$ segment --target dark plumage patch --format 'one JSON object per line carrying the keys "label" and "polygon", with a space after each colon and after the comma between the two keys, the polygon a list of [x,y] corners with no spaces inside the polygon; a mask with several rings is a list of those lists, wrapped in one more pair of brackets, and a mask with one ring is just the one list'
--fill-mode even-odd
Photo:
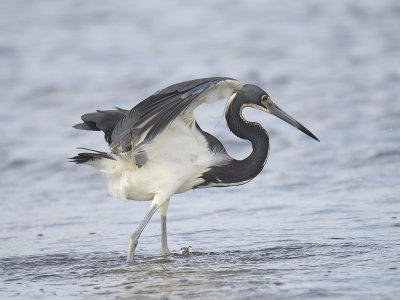
{"label": "dark plumage patch", "polygon": [[84,148],[80,148],[78,149],[83,149],[91,151],[93,151],[94,152],[90,152],[80,153],[77,155],[73,157],[69,158],[70,162],[74,162],[78,164],[86,163],[97,159],[109,159],[114,160],[114,158],[108,154],[109,153],[93,150]]}
{"label": "dark plumage patch", "polygon": [[209,133],[201,129],[197,122],[195,122],[196,128],[202,133],[206,140],[208,145],[209,150],[214,153],[218,153],[222,152],[223,153],[227,153],[226,149],[225,148],[221,142],[215,137]]}
{"label": "dark plumage patch", "polygon": [[111,134],[119,120],[121,120],[129,111],[119,108],[115,109],[117,110],[97,110],[97,112],[89,113],[82,115],[81,118],[84,123],[80,123],[73,126],[74,128],[82,130],[103,131],[105,135],[105,140],[111,145]]}

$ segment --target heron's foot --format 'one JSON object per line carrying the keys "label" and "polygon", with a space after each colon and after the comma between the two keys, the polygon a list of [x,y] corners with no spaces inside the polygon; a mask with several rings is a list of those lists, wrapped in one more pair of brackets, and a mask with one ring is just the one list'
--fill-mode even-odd
{"label": "heron's foot", "polygon": [[171,255],[171,253],[167,246],[163,247],[162,247],[160,252],[161,254],[161,256],[166,256]]}
{"label": "heron's foot", "polygon": [[128,263],[133,262],[134,258],[135,250],[137,246],[138,242],[138,238],[136,234],[135,233],[130,236],[130,239],[128,247],[128,252],[127,261]]}

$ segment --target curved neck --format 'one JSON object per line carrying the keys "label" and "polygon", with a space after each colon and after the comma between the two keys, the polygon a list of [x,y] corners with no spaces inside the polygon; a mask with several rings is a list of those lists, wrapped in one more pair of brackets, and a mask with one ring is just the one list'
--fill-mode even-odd
{"label": "curved neck", "polygon": [[224,186],[239,185],[247,183],[259,174],[263,168],[267,160],[269,152],[269,137],[266,131],[259,123],[254,122],[250,122],[244,119],[242,115],[242,110],[246,107],[251,106],[242,98],[237,96],[232,101],[228,102],[228,106],[226,110],[226,119],[229,128],[237,137],[251,141],[252,147],[252,151],[249,156],[242,160],[231,159],[226,165],[212,167],[209,172],[204,173],[202,177],[205,181],[204,186]]}
{"label": "curved neck", "polygon": [[242,160],[233,160],[232,163],[236,164],[240,167],[240,171],[245,179],[250,180],[257,176],[263,168],[267,160],[269,152],[269,137],[265,129],[258,123],[245,120],[242,114],[243,109],[252,105],[243,102],[240,97],[238,97],[232,101],[228,107],[226,113],[226,118],[228,126],[233,133],[240,138],[245,139],[250,141],[252,145],[252,151],[249,156]]}

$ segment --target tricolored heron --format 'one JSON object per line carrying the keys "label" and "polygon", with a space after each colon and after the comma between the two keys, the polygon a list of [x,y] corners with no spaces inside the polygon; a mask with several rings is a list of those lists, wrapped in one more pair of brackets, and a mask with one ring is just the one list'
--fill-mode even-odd
{"label": "tricolored heron", "polygon": [[[166,215],[171,195],[198,188],[235,186],[247,183],[259,174],[267,161],[269,150],[269,137],[267,132],[260,124],[246,120],[242,114],[244,108],[251,107],[274,115],[290,124],[314,139],[319,140],[310,131],[274,104],[268,94],[258,86],[241,83],[235,79],[224,77],[212,77],[177,83],[159,91],[144,100],[129,111],[120,108],[85,114],[80,118],[84,121],[73,128],[86,130],[103,131],[110,148],[109,153],[92,150],[80,154],[70,159],[78,164],[85,163],[94,167],[109,178],[109,191],[115,198],[134,200],[152,200],[150,210],[130,238],[127,261],[131,263],[141,233],[158,208],[161,214],[162,245],[161,250],[162,255],[170,254],[167,244]],[[249,140],[253,149],[251,154],[243,160],[236,160],[229,155],[220,141],[212,135],[202,130],[194,118],[194,109],[204,103],[209,103],[229,97],[226,104],[225,115],[228,127],[239,138]]]}

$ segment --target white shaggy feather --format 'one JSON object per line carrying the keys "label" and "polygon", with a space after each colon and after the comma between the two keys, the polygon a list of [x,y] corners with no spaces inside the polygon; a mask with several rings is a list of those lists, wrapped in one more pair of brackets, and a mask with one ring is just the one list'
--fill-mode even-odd
{"label": "white shaggy feather", "polygon": [[133,162],[131,155],[114,155],[115,160],[103,159],[93,161],[91,165],[96,168],[102,173],[109,178],[109,193],[118,198],[124,200],[152,200],[157,193],[162,193],[167,198],[173,194],[178,193],[182,193],[191,189],[203,181],[199,177],[212,166],[222,165],[228,162],[230,158],[227,154],[210,152],[208,145],[202,133],[198,130],[194,124],[188,125],[186,120],[179,116],[173,123],[150,143],[142,146],[138,151],[145,152],[148,159],[143,166],[139,168]]}

